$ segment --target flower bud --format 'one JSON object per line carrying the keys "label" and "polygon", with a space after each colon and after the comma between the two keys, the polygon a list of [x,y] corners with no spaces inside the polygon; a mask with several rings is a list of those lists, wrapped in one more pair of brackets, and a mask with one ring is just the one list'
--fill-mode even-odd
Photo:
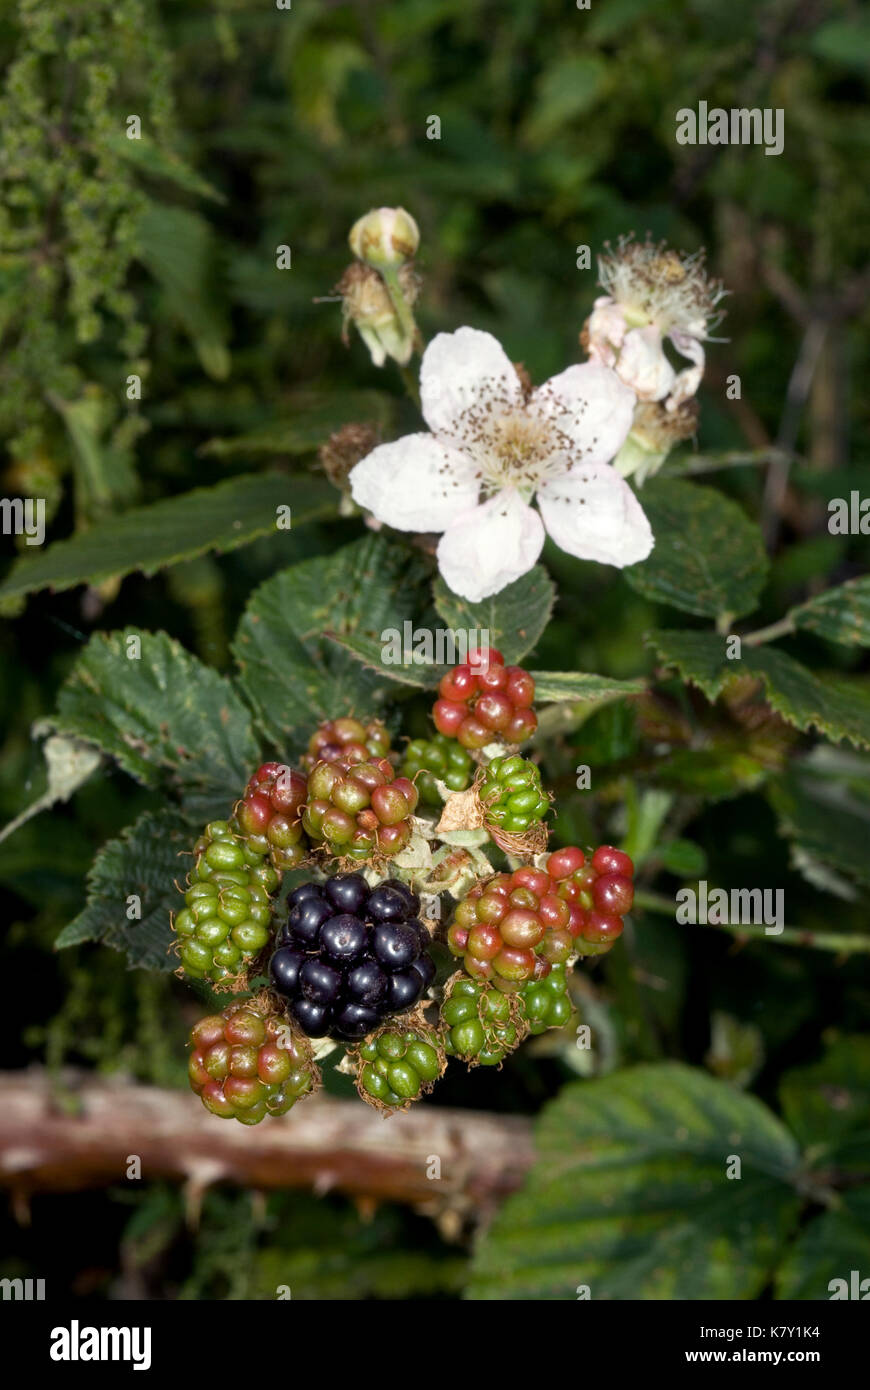
{"label": "flower bud", "polygon": [[687,399],[671,410],[661,402],[639,401],[636,407],[632,427],[620,451],[614,460],[614,466],[623,477],[634,475],[638,486],[657,472],[674,446],[696,433],[699,411],[697,400]]}
{"label": "flower bud", "polygon": [[[349,266],[336,288],[343,300],[344,322],[344,340],[347,341],[347,326],[352,320],[369,350],[373,363],[381,367],[388,356],[405,366],[410,359],[414,344],[413,335],[404,330],[394,303],[382,278],[372,267],[357,262]],[[398,274],[398,284],[406,305],[411,306],[416,298],[418,287],[417,279],[410,265],[403,265]]]}
{"label": "flower bud", "polygon": [[357,220],[349,235],[349,243],[352,251],[358,259],[377,269],[397,268],[414,256],[419,245],[420,236],[418,227],[413,217],[402,208],[381,208],[372,210]]}

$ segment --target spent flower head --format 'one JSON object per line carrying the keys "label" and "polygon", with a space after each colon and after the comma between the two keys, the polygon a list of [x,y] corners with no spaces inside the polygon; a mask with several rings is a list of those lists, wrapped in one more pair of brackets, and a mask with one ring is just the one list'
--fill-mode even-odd
{"label": "spent flower head", "polygon": [[[599,281],[607,293],[596,300],[582,337],[591,358],[611,366],[641,401],[664,401],[666,409],[673,410],[696,393],[703,374],[705,358],[703,345],[723,316],[717,306],[726,293],[720,281],[707,277],[704,250],[690,254],[680,253],[650,239],[638,243],[631,235],[620,238],[615,251],[608,243],[605,254],[599,258]],[[664,353],[664,339],[693,364],[677,374]]]}
{"label": "spent flower head", "polygon": [[[371,266],[358,261],[349,266],[336,287],[336,291],[343,299],[343,341],[348,342],[348,324],[353,322],[369,350],[374,366],[383,366],[388,356],[404,366],[410,360],[414,347],[414,334],[398,312],[396,303],[380,273]],[[417,297],[419,282],[412,265],[406,262],[397,270],[397,287],[408,313]]]}

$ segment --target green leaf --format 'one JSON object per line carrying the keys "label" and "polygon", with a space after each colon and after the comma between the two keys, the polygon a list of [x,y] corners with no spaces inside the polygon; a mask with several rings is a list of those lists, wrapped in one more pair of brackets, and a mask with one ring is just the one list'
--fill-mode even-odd
{"label": "green leaf", "polygon": [[282,402],[282,410],[287,409],[289,413],[255,430],[234,437],[210,439],[198,452],[203,455],[221,458],[278,454],[304,454],[317,449],[333,432],[350,423],[371,424],[385,436],[393,430],[397,414],[397,399],[384,392],[369,390],[325,393],[317,391],[297,392]]}
{"label": "green leaf", "polygon": [[606,84],[608,65],[601,57],[590,53],[562,57],[546,69],[540,81],[535,101],[524,128],[524,136],[533,147],[544,145],[560,132],[564,126],[584,114],[597,102]]}
{"label": "green leaf", "polygon": [[143,131],[138,139],[128,138],[125,132],[102,137],[103,142],[110,152],[123,159],[145,175],[168,181],[180,188],[219,203],[226,203],[224,196],[176,154],[172,151],[156,143]]}
{"label": "green leaf", "polygon": [[140,220],[138,231],[138,257],[164,291],[166,311],[170,317],[177,320],[190,338],[204,371],[215,380],[226,380],[230,371],[230,357],[227,345],[228,334],[225,316],[215,307],[214,284],[219,275],[217,242],[210,224],[197,213],[151,203]]}
{"label": "green leaf", "polygon": [[792,610],[788,616],[792,618],[796,627],[810,630],[829,640],[847,645],[870,646],[870,576],[864,576],[824,592]]}
{"label": "green leaf", "polygon": [[864,1174],[865,1180],[870,1180],[870,1036],[853,1035],[836,1038],[818,1062],[787,1071],[780,1084],[780,1100],[783,1116],[806,1150],[807,1161],[822,1171],[829,1168]]}
{"label": "green leaf", "polygon": [[628,695],[640,693],[647,687],[643,679],[614,679],[590,673],[572,672],[546,672],[532,671],[535,682],[535,704],[555,702],[600,701],[616,699]]}
{"label": "green leaf", "polygon": [[138,482],[131,451],[112,443],[110,433],[116,411],[105,392],[98,386],[88,385],[76,401],[66,401],[53,392],[49,392],[48,398],[61,417],[67,430],[73,450],[77,512],[80,517],[90,522],[116,507],[128,505],[138,494]]}
{"label": "green leaf", "polygon": [[787,837],[800,852],[798,867],[811,867],[818,861],[855,882],[870,886],[870,862],[867,855],[867,845],[870,838],[870,803],[856,796],[836,780],[809,775],[804,767],[791,769],[772,782],[768,790],[769,799],[778,817],[780,833]]}
{"label": "green leaf", "polygon": [[367,669],[337,642],[362,644],[363,652],[379,651],[386,631],[398,628],[423,597],[430,570],[423,557],[377,532],[326,556],[314,558],[280,572],[255,591],[233,641],[242,686],[268,738],[289,758],[295,745],[306,741],[320,720],[350,714],[372,714],[383,702],[395,677]]}
{"label": "green leaf", "polygon": [[[184,904],[174,882],[184,880],[187,862],[180,856],[191,850],[195,834],[186,820],[175,810],[165,809],[155,813],[149,812],[101,848],[87,877],[87,905],[60,933],[54,945],[59,949],[94,941],[125,953],[131,967],[169,971],[177,967],[177,958],[168,951],[173,938],[169,916]],[[139,899],[140,918],[128,918],[127,911],[135,911],[135,905],[128,900],[134,896]]]}
{"label": "green leaf", "polygon": [[445,664],[430,663],[425,661],[407,661],[396,662],[384,660],[385,650],[384,642],[378,637],[369,636],[363,633],[338,634],[328,630],[324,635],[351,655],[365,667],[386,680],[423,690],[432,690],[450,667]]}
{"label": "green leaf", "polygon": [[651,635],[650,642],[658,655],[668,666],[675,667],[686,680],[700,688],[710,701],[716,700],[730,680],[750,676],[762,682],[771,708],[789,723],[804,731],[815,729],[833,741],[845,739],[860,747],[870,747],[870,692],[866,682],[859,679],[816,675],[785,653],[769,648],[743,647],[742,659],[729,659],[725,653],[727,638],[711,633],[664,630]]}
{"label": "green leaf", "polygon": [[[835,1209],[815,1217],[800,1234],[777,1273],[775,1291],[776,1299],[829,1300],[836,1294],[842,1299],[867,1298],[870,1293],[870,1282],[860,1289],[862,1281],[870,1278],[870,1187],[842,1194]],[[857,1282],[853,1277],[853,1271],[857,1271]]]}
{"label": "green leaf", "polygon": [[655,537],[655,547],[648,559],[623,571],[629,585],[648,598],[694,614],[711,617],[744,615],[755,607],[769,568],[760,531],[735,502],[712,488],[677,480],[659,478],[651,481],[642,489],[641,500]]}
{"label": "green leaf", "polygon": [[535,645],[549,622],[555,597],[555,587],[543,567],[538,565],[495,595],[479,603],[472,603],[453,594],[439,575],[433,587],[433,598],[438,613],[449,629],[489,635],[489,645],[502,651],[506,664],[517,664]]}
{"label": "green leaf", "polygon": [[[243,788],[260,757],[249,714],[230,680],[207,667],[164,633],[149,634],[129,629],[92,636],[60,691],[52,726],[59,732],[85,739],[116,760],[124,770],[148,787],[165,786],[180,791],[191,814],[224,816]],[[141,655],[127,655],[137,651],[136,643],[141,643]]]}
{"label": "green leaf", "polygon": [[106,579],[140,570],[148,576],[163,567],[194,558],[210,550],[228,551],[275,531],[279,507],[290,506],[292,527],[334,512],[338,496],[325,480],[272,473],[245,475],[132,510],[49,547],[42,553],[17,560],[0,587],[0,602],[50,587],[55,593],[82,583],[98,584]]}
{"label": "green leaf", "polygon": [[[576,1299],[579,1286],[588,1284],[592,1299],[751,1299],[765,1286],[797,1219],[801,1201],[793,1187],[800,1155],[792,1135],[761,1102],[696,1069],[673,1063],[644,1065],[600,1079],[569,1085],[544,1111],[535,1131],[538,1157],[524,1191],[510,1198],[477,1248],[469,1297],[480,1299]],[[741,1179],[726,1176],[731,1155],[741,1159]]]}

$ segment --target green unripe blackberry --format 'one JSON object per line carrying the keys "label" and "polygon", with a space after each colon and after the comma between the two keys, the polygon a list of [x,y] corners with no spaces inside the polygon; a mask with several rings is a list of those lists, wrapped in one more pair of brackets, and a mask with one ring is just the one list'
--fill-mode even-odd
{"label": "green unripe blackberry", "polygon": [[444,1051],[449,1056],[458,1056],[470,1065],[498,1066],[521,1042],[527,1030],[525,1020],[512,997],[484,983],[458,973],[450,983],[440,1010]]}
{"label": "green unripe blackberry", "polygon": [[453,792],[467,789],[472,779],[473,765],[470,755],[456,740],[439,733],[428,739],[413,739],[407,746],[401,770],[403,776],[413,780],[424,803],[437,807],[443,803],[435,784],[436,778],[442,782]]}
{"label": "green unripe blackberry", "polygon": [[270,895],[280,881],[277,871],[223,820],[209,823],[195,847],[196,862],[184,894],[186,904],[173,921],[180,963],[186,976],[193,979],[208,979],[216,984],[239,977],[268,944],[271,936],[272,909]]}
{"label": "green unripe blackberry", "polygon": [[387,1028],[367,1039],[358,1049],[357,1088],[361,1098],[380,1109],[393,1110],[403,1108],[430,1090],[441,1075],[446,1064],[439,1035],[421,1022],[403,1031]]}
{"label": "green unripe blackberry", "polygon": [[542,788],[539,769],[535,764],[519,755],[495,757],[487,766],[479,791],[479,798],[484,808],[485,822],[495,825],[509,834],[523,834],[533,823],[542,821],[549,808],[549,800]]}
{"label": "green unripe blackberry", "polygon": [[538,1035],[552,1028],[564,1027],[572,1017],[573,1007],[568,990],[565,964],[554,964],[546,978],[531,982],[522,989],[518,996],[522,1012],[528,1023],[528,1031],[533,1035]]}

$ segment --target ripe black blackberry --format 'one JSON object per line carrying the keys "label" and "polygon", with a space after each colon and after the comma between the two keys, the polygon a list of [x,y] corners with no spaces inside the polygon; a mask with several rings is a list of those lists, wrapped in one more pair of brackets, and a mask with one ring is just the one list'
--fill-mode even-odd
{"label": "ripe black blackberry", "polygon": [[371,889],[360,873],[337,875],[323,883],[309,882],[301,885],[288,896],[289,915],[271,962],[273,987],[288,999],[289,1014],[308,1037],[328,1036],[354,1043],[367,1036],[389,1016],[403,1012],[416,1004],[434,977],[435,967],[428,953],[429,933],[417,917],[419,899],[404,883],[390,878]]}

